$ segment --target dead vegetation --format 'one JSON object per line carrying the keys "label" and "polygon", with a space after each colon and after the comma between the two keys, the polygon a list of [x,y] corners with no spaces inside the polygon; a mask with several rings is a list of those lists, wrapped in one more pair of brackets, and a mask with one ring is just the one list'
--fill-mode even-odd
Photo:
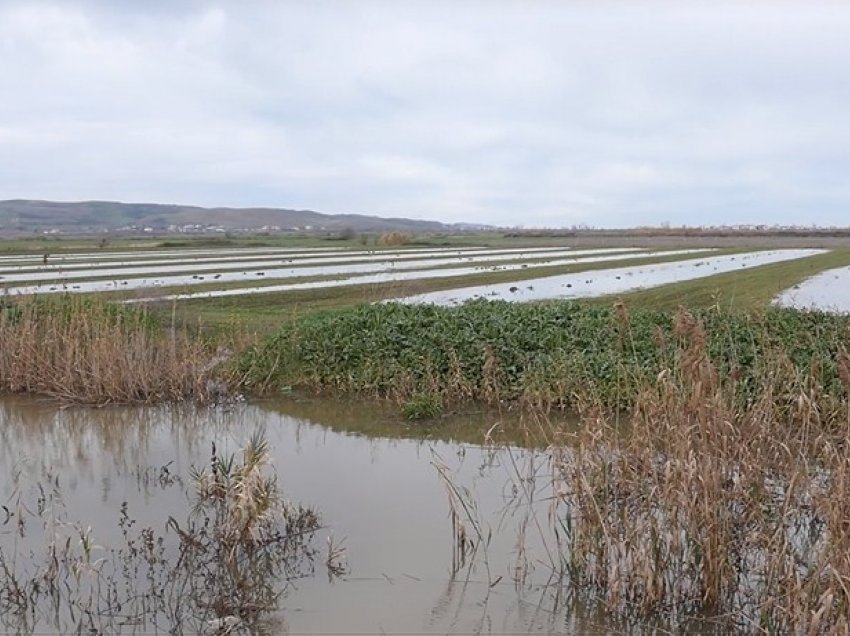
{"label": "dead vegetation", "polygon": [[382,245],[394,247],[403,246],[412,242],[414,238],[413,234],[407,232],[395,231],[381,233],[377,241]]}
{"label": "dead vegetation", "polygon": [[584,414],[582,425],[567,441],[552,448],[553,524],[563,572],[577,587],[602,600],[607,609],[624,616],[710,617],[719,625],[745,632],[810,634],[847,633],[850,616],[850,405],[850,360],[843,349],[836,362],[844,387],[843,397],[824,392],[816,360],[808,373],[801,373],[778,352],[763,363],[770,368],[754,399],[744,406],[736,398],[740,378],[733,372],[722,373],[708,354],[704,326],[685,311],[678,312],[675,327],[682,344],[668,367],[642,389],[627,424],[591,408]]}
{"label": "dead vegetation", "polygon": [[0,392],[40,394],[68,403],[99,405],[114,403],[147,403],[184,400],[213,401],[231,395],[235,381],[224,372],[224,363],[231,357],[227,345],[214,346],[184,329],[163,326],[143,310],[111,304],[104,300],[73,297],[58,299],[28,299],[0,304]]}
{"label": "dead vegetation", "polygon": [[[514,463],[515,449],[496,444],[490,448],[511,471],[512,512],[526,510],[518,531],[514,579],[519,590],[532,567],[551,567],[553,595],[560,589],[586,606],[604,609],[607,620],[626,625],[659,624],[678,632],[772,634],[848,634],[850,619],[850,354],[840,344],[832,361],[839,386],[826,387],[821,358],[812,355],[807,366],[792,361],[781,347],[763,353],[757,378],[744,376],[736,365],[719,364],[710,349],[711,335],[701,319],[681,309],[672,319],[675,347],[664,354],[661,371],[635,385],[635,398],[628,411],[610,409],[602,399],[581,404],[578,423],[564,424],[539,411],[529,414],[523,425],[532,438],[549,437],[544,462],[537,450],[526,451],[527,466]],[[436,462],[440,478],[447,486],[454,542],[453,573],[468,559],[485,559],[488,529],[476,511],[475,499]],[[627,338],[631,319],[624,307],[619,307],[621,325]],[[535,554],[525,551],[531,533]],[[746,400],[742,400],[742,383],[747,383]]]}

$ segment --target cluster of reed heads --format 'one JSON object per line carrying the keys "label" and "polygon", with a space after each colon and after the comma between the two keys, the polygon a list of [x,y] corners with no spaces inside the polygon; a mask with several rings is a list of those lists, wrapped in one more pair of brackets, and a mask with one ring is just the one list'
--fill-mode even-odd
{"label": "cluster of reed heads", "polygon": [[[552,505],[551,518],[563,570],[578,588],[610,610],[625,616],[701,617],[724,628],[753,633],[829,634],[850,632],[850,354],[839,344],[832,359],[842,390],[824,390],[822,361],[815,356],[803,370],[779,348],[753,362],[757,368],[744,392],[741,372],[712,358],[703,322],[681,309],[674,318],[673,334],[678,344],[655,378],[640,385],[627,417],[590,403],[581,412],[581,427],[568,433],[551,428]],[[624,307],[617,309],[626,335],[630,318]]]}

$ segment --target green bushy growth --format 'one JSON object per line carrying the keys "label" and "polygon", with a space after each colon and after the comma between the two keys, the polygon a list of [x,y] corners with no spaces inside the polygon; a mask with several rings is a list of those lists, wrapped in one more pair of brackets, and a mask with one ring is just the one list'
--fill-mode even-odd
{"label": "green bushy growth", "polygon": [[[245,373],[253,387],[268,388],[286,385],[360,392],[406,400],[426,387],[448,398],[493,401],[518,400],[542,406],[570,406],[575,400],[591,396],[611,408],[628,407],[639,388],[653,382],[662,369],[670,368],[688,342],[676,323],[677,313],[645,310],[627,312],[622,306],[602,307],[567,301],[525,304],[481,300],[451,308],[397,304],[371,305],[311,316],[287,326],[243,359]],[[738,374],[736,389],[743,401],[780,360],[793,372],[804,375],[816,372],[824,392],[844,391],[834,362],[838,349],[850,340],[850,318],[828,314],[778,309],[749,314],[709,309],[689,314],[704,327],[707,351],[721,374]]]}
{"label": "green bushy growth", "polygon": [[443,411],[443,405],[442,400],[439,394],[431,392],[420,392],[413,395],[402,407],[402,412],[405,417],[410,420],[419,420],[434,419],[440,416]]}

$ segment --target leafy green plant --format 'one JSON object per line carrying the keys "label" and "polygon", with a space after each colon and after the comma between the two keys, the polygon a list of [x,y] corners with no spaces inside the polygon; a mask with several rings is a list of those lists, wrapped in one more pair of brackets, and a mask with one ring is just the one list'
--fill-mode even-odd
{"label": "leafy green plant", "polygon": [[405,417],[410,420],[420,420],[437,418],[443,411],[443,405],[441,397],[437,393],[427,392],[422,392],[413,395],[402,407],[402,412]]}
{"label": "leafy green plant", "polygon": [[630,408],[640,387],[653,380],[679,356],[689,320],[701,323],[707,349],[721,374],[732,375],[736,381],[729,387],[743,404],[768,382],[777,387],[777,400],[790,400],[798,378],[814,372],[822,391],[835,397],[843,392],[836,364],[837,353],[850,339],[850,317],[779,309],[747,313],[712,308],[695,311],[685,320],[683,312],[631,310],[622,305],[603,307],[571,302],[523,304],[481,300],[453,308],[396,304],[371,305],[311,315],[293,322],[243,356],[240,366],[248,385],[259,392],[285,386],[359,393],[407,403],[425,388],[439,394],[445,402],[478,401],[492,403],[512,402],[543,408],[570,408],[590,400],[609,409]]}

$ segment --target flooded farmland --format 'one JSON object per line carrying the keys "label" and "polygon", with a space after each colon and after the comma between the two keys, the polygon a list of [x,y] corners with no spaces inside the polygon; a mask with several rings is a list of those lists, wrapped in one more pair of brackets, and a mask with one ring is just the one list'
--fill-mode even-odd
{"label": "flooded farmland", "polygon": [[[358,256],[348,253],[330,257],[281,259],[272,261],[252,261],[252,256],[241,262],[221,261],[199,264],[193,262],[175,261],[167,266],[91,267],[80,269],[19,272],[11,271],[0,273],[0,283],[7,285],[4,291],[10,295],[20,295],[69,292],[96,292],[182,286],[214,282],[218,283],[255,280],[257,276],[270,280],[316,276],[336,276],[386,271],[388,281],[400,270],[411,272],[407,277],[426,278],[433,269],[463,264],[459,270],[465,273],[486,268],[489,262],[509,263],[493,267],[516,268],[573,263],[623,259],[632,256],[655,257],[657,253],[625,249],[598,249],[593,250],[498,251],[494,252],[465,251],[446,257],[445,252],[408,254],[386,253]],[[164,274],[154,279],[143,276],[152,273]],[[35,285],[18,286],[19,282],[35,282]],[[683,251],[663,252],[669,256]],[[177,272],[186,272],[182,274],[166,275]],[[435,275],[447,275],[442,271]]]}
{"label": "flooded farmland", "polygon": [[[233,263],[218,259],[207,264],[179,261],[167,265],[136,267],[117,264],[112,267],[66,270],[10,271],[0,274],[0,281],[12,283],[48,280],[53,287],[67,289],[69,281],[96,278],[104,280],[82,283],[70,289],[85,291],[107,291],[118,284],[127,285],[133,290],[154,286],[180,286],[212,280],[220,282],[238,281],[247,276],[261,275],[270,279],[282,279],[322,275],[349,274],[402,270],[419,270],[459,264],[479,264],[494,261],[509,261],[521,260],[537,265],[563,262],[562,257],[569,256],[571,262],[582,257],[596,256],[602,258],[613,252],[610,258],[626,258],[637,250],[556,250],[539,253],[535,252],[464,253],[458,256],[444,257],[440,254],[426,254],[408,255],[388,254],[364,256],[343,256],[315,258],[264,260],[254,262],[252,255]],[[25,287],[10,287],[9,294],[43,293],[52,290],[46,284]],[[203,272],[203,277],[196,274],[168,275],[180,272]],[[141,277],[150,274],[164,274],[154,279]]]}
{"label": "flooded farmland", "polygon": [[[250,629],[259,633],[596,633],[628,628],[629,633],[652,633],[652,624],[616,622],[552,575],[556,548],[546,530],[547,460],[542,452],[507,445],[496,450],[451,440],[451,427],[425,440],[405,426],[388,420],[379,431],[373,425],[384,416],[378,410],[369,417],[343,404],[321,408],[285,403],[196,410],[183,408],[65,409],[16,400],[0,403],[0,481],[6,520],[0,531],[6,586],[0,593],[4,629],[10,633],[219,633],[231,610],[197,604],[175,605],[175,596],[150,590],[153,568],[131,571],[116,566],[136,562],[127,558],[127,541],[152,539],[176,564],[181,531],[187,530],[192,509],[191,474],[214,454],[236,453],[252,433],[262,429],[271,450],[270,464],[287,499],[316,509],[321,525],[292,558],[292,568],[273,582],[276,596],[263,607]],[[53,595],[35,592],[31,580],[49,575],[58,548],[80,554],[77,572]],[[450,516],[452,505],[472,506],[460,519],[469,534],[465,550],[459,554]],[[491,416],[470,421],[479,434],[499,423]],[[29,601],[16,600],[8,585],[12,579],[30,594]],[[182,593],[188,600],[197,590],[188,585]]]}
{"label": "flooded farmland", "polygon": [[[95,274],[102,269],[111,275],[122,274],[130,275],[182,271],[202,271],[212,268],[238,268],[248,266],[257,268],[289,263],[297,266],[330,263],[354,263],[375,261],[402,262],[413,259],[426,259],[450,256],[455,259],[464,258],[490,260],[527,257],[536,253],[562,255],[564,250],[545,248],[525,250],[460,250],[456,251],[434,250],[387,251],[377,252],[352,251],[316,254],[269,254],[246,250],[242,256],[229,256],[190,258],[174,256],[163,260],[140,260],[135,259],[119,261],[100,260],[57,265],[45,264],[37,265],[31,264],[0,266],[0,271],[7,275],[18,275],[17,280],[34,280],[35,273],[73,275],[84,278],[86,270],[92,270]],[[594,253],[604,253],[608,251],[635,251],[631,250],[590,250]]]}
{"label": "flooded farmland", "polygon": [[[642,290],[826,254],[824,249],[737,250],[712,254],[713,248],[652,249],[625,246],[578,249],[565,247],[432,247],[376,250],[319,248],[248,248],[221,250],[162,250],[130,252],[3,256],[0,262],[0,293],[10,296],[110,293],[113,298],[131,302],[194,300],[390,284],[395,288],[389,295],[409,303],[457,304],[475,298],[531,301],[564,298],[590,298]],[[787,292],[777,303],[809,307],[829,307],[815,299],[824,285],[830,287],[828,294],[833,305],[843,303],[840,285],[844,271],[835,269]],[[410,295],[404,284],[431,281],[441,290]],[[467,277],[478,277],[474,286],[464,282]],[[514,280],[508,273],[519,272]]]}
{"label": "flooded farmland", "polygon": [[[0,629],[12,633],[569,633],[721,633],[721,628],[807,625],[826,588],[819,571],[840,565],[845,544],[827,502],[836,502],[850,472],[825,480],[807,462],[785,461],[777,442],[815,453],[791,413],[787,422],[740,405],[741,376],[719,374],[701,351],[701,319],[740,335],[734,314],[679,312],[666,332],[646,328],[658,316],[576,303],[472,303],[456,308],[416,306],[439,295],[407,297],[408,304],[370,304],[283,326],[281,334],[239,359],[249,375],[237,377],[225,363],[233,350],[200,340],[175,340],[175,330],[151,331],[146,312],[111,302],[135,296],[26,298],[4,304],[4,376],[4,390],[104,408],[58,407],[31,399],[0,400]],[[74,276],[63,283],[94,292],[102,285],[161,285],[159,298],[183,299],[456,277],[443,305],[481,296],[523,300],[611,293],[810,259],[798,272],[823,268],[825,250],[565,249],[457,250],[211,254],[84,261],[65,267],[28,262],[0,264],[9,292],[28,282],[36,293],[56,272]],[[832,334],[841,317],[780,312],[781,329]],[[820,389],[819,416],[836,432],[836,413],[844,413],[841,372]],[[809,376],[795,370],[777,385],[789,392],[769,399],[797,404]],[[802,571],[798,609],[782,603],[790,563]],[[332,387],[358,395],[362,398],[306,398],[294,391]],[[844,609],[824,600],[827,624],[838,624]],[[741,359],[761,359],[747,353],[757,337],[737,339]],[[184,406],[108,406],[174,399]],[[505,282],[484,287],[463,286],[467,276]],[[219,403],[243,390],[259,401]],[[579,427],[562,413],[574,405],[583,418]],[[833,352],[818,339],[812,349],[827,359]],[[631,323],[630,357],[620,348]],[[789,346],[804,346],[804,337],[791,337]],[[186,407],[184,399],[215,406]],[[642,409],[628,412],[633,395]]]}
{"label": "flooded farmland", "polygon": [[780,306],[809,310],[816,310],[845,313],[850,312],[850,266],[823,271],[784,292],[773,302]]}
{"label": "flooded farmland", "polygon": [[429,303],[455,305],[476,298],[495,298],[513,301],[529,301],[562,298],[588,298],[616,294],[701,278],[758,266],[822,254],[825,250],[811,249],[778,250],[730,255],[704,257],[677,262],[641,265],[582,273],[560,275],[522,281],[462,288],[430,293],[401,299],[408,303]]}

